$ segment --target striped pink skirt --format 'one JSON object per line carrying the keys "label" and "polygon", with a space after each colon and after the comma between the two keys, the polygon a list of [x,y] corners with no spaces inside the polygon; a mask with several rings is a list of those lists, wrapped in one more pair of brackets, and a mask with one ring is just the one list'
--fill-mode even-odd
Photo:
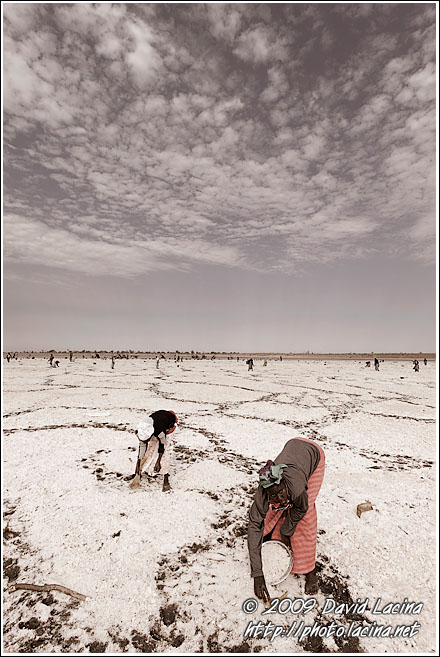
{"label": "striped pink skirt", "polygon": [[[293,567],[291,572],[295,574],[306,574],[314,570],[316,557],[317,527],[317,513],[315,503],[318,494],[324,477],[325,465],[325,457],[324,452],[318,444],[305,438],[297,438],[300,440],[313,443],[319,450],[321,456],[319,464],[308,480],[308,503],[309,507],[304,517],[299,521],[291,538],[291,545],[293,556]],[[278,511],[269,509],[266,515],[263,532],[263,537],[273,530],[271,540],[281,540],[280,529],[285,519],[285,511]]]}

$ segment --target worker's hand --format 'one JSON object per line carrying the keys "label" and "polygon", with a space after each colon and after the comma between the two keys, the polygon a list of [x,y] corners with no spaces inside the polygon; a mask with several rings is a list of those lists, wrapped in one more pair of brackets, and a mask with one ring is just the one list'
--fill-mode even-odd
{"label": "worker's hand", "polygon": [[154,467],[154,472],[158,473],[160,471],[161,467],[161,456],[159,456]]}
{"label": "worker's hand", "polygon": [[266,587],[264,576],[258,576],[254,578],[254,590],[255,594],[258,598],[263,600],[264,604],[270,601],[270,597],[268,591]]}
{"label": "worker's hand", "polygon": [[290,549],[291,549],[291,544],[290,537],[287,536],[280,532],[281,541]]}

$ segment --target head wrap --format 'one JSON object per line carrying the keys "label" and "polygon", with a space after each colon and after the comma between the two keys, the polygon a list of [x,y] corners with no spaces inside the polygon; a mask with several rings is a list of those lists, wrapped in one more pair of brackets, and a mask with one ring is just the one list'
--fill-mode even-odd
{"label": "head wrap", "polygon": [[288,468],[286,464],[275,465],[273,461],[270,460],[258,471],[260,484],[263,488],[267,488],[273,485],[278,484],[281,482],[283,471],[284,468]]}
{"label": "head wrap", "polygon": [[151,437],[154,431],[153,421],[150,417],[145,420],[141,420],[138,424],[136,428],[137,437],[140,441],[145,442]]}
{"label": "head wrap", "polygon": [[168,412],[170,413],[174,416],[175,420],[175,424],[171,428],[166,431],[166,435],[171,434],[176,428],[178,421],[176,414],[175,415],[174,411],[169,410]]}

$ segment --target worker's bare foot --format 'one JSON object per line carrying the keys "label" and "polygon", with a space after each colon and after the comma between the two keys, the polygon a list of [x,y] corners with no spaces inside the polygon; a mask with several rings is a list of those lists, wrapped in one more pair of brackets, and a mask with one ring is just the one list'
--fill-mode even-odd
{"label": "worker's bare foot", "polygon": [[166,492],[172,489],[171,488],[169,481],[168,475],[165,475],[164,477],[164,481],[162,491],[165,492]]}
{"label": "worker's bare foot", "polygon": [[314,568],[314,570],[306,574],[305,594],[309,595],[313,595],[317,593],[318,593],[319,586],[318,588],[318,582],[316,574],[316,570]]}

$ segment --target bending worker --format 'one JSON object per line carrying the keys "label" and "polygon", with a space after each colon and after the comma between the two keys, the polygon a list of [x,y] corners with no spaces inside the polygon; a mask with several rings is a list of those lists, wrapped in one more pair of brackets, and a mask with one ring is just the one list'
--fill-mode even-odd
{"label": "bending worker", "polygon": [[164,475],[163,490],[165,492],[171,489],[169,481],[170,461],[172,450],[170,434],[175,430],[177,423],[177,417],[173,411],[159,410],[152,413],[147,420],[143,420],[139,423],[135,432],[139,441],[139,449],[134,478],[130,485],[131,488],[139,488],[142,470],[145,466],[148,475],[154,477],[157,475]]}
{"label": "bending worker", "polygon": [[322,448],[314,442],[304,438],[296,438],[288,441],[274,462],[269,460],[259,472],[259,484],[249,514],[248,537],[248,545],[255,595],[265,601],[270,600],[262,569],[261,546],[265,540],[280,540],[292,549],[293,563],[292,573],[306,575],[305,594],[312,595],[318,592],[318,585],[315,568],[317,529],[317,516],[315,502],[323,480],[325,467],[325,457]]}

